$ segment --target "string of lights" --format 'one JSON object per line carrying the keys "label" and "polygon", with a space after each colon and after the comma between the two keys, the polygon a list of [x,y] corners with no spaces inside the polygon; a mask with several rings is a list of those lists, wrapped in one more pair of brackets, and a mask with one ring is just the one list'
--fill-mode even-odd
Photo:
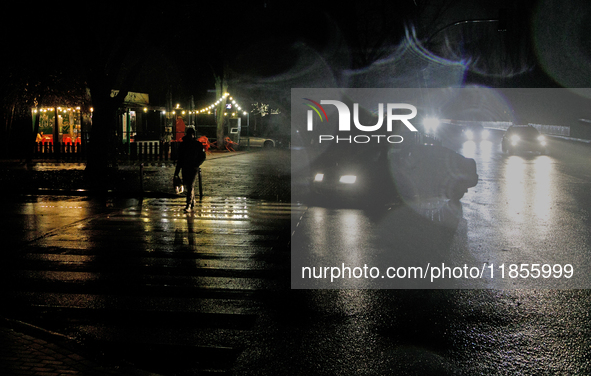
{"label": "string of lights", "polygon": [[[219,105],[224,99],[229,101],[236,109],[232,114],[232,116],[235,116],[237,111],[238,112],[242,111],[242,108],[231,95],[227,92],[215,102],[209,105],[198,110],[192,111],[181,110],[180,105],[181,104],[177,104],[174,110],[170,111],[171,114],[176,115],[178,109],[180,110],[180,114],[184,115],[187,114],[211,114],[215,107]],[[243,111],[243,115],[246,115],[248,113],[245,111]],[[165,114],[168,112],[164,111],[161,113]],[[224,115],[228,115],[225,112]]]}
{"label": "string of lights", "polygon": [[[39,113],[52,112],[56,111],[54,107],[44,107],[37,109],[38,108],[33,108],[33,113]],[[57,107],[57,111],[65,113],[75,111],[73,112],[78,112],[80,111],[80,107],[71,108],[69,107],[64,108],[60,107]],[[93,111],[92,107],[91,109],[90,108],[91,112]]]}
{"label": "string of lights", "polygon": [[[242,108],[231,95],[227,92],[215,102],[199,110],[191,111],[181,110],[181,115],[190,114],[200,114],[204,113],[211,114],[215,107],[219,105],[224,99],[230,101],[237,111],[233,112],[232,115],[235,116],[236,112],[242,111]],[[53,112],[55,107],[44,107],[42,108],[33,108],[33,113],[44,112]],[[80,107],[71,108],[69,107],[65,108],[57,107],[58,112],[64,112],[80,111]],[[170,112],[171,114],[175,115],[177,111],[175,110],[180,110],[180,104],[177,104],[175,109]],[[144,106],[143,111],[147,113],[148,108]],[[162,111],[163,115],[167,113],[166,111]],[[243,113],[245,115],[248,113],[244,110]],[[89,110],[93,113],[93,107]]]}

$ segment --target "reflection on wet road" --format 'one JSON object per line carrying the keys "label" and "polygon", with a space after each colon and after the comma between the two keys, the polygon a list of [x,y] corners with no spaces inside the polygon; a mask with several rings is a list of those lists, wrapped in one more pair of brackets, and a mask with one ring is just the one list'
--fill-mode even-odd
{"label": "reflection on wet road", "polygon": [[3,228],[9,236],[5,237],[7,242],[23,242],[31,241],[76,224],[93,218],[109,212],[116,206],[133,204],[133,200],[127,200],[107,198],[92,200],[87,197],[54,195],[50,196],[36,196],[32,195],[16,198],[12,196],[3,197],[1,202],[4,212],[11,215],[1,218]]}
{"label": "reflection on wet road", "polygon": [[[415,202],[402,203],[379,209],[372,207],[361,209],[343,207],[310,205],[296,221],[293,239],[292,282],[303,284],[296,287],[402,288],[591,288],[591,264],[587,255],[591,252],[589,237],[590,184],[588,163],[582,163],[591,153],[587,146],[556,139],[552,144],[549,155],[526,153],[519,155],[507,155],[500,152],[498,135],[492,141],[466,142],[460,145],[458,152],[475,159],[478,167],[479,181],[476,187],[470,188],[460,203],[434,198],[424,198]],[[430,278],[390,278],[386,269],[407,266],[429,270],[443,263],[452,267],[468,266],[477,278],[434,279]],[[377,278],[342,278],[331,281],[320,277],[320,268],[341,266],[341,274],[345,267],[363,267],[380,267]],[[571,278],[510,278],[507,273],[512,265],[522,265],[536,276],[543,265],[573,272]],[[302,277],[304,267],[317,266],[317,278]],[[569,150],[577,150],[576,155],[570,155]]]}
{"label": "reflection on wet road", "polygon": [[497,288],[591,288],[589,277],[590,266],[588,255],[591,250],[589,234],[589,210],[591,198],[588,192],[591,187],[590,167],[586,161],[590,156],[589,146],[556,139],[552,143],[548,156],[529,153],[514,155],[501,154],[497,144],[493,144],[493,152],[488,152],[488,147],[476,148],[474,157],[478,164],[480,179],[474,190],[469,192],[462,201],[465,217],[468,223],[468,235],[469,248],[475,250],[480,261],[496,264],[524,264],[573,265],[575,272],[572,279],[542,279],[524,278],[507,279],[501,284],[493,284]]}
{"label": "reflection on wet road", "polygon": [[[428,203],[396,206],[378,216],[365,210],[310,207],[297,217],[294,237],[301,236],[300,264],[333,266],[342,263],[383,266],[382,262],[402,262],[405,254],[412,254],[412,262],[434,260],[481,265],[509,263],[572,264],[575,270],[572,282],[586,289],[555,290],[566,285],[555,278],[493,280],[489,278],[465,285],[463,290],[303,290],[294,292],[306,306],[305,316],[313,318],[307,326],[311,337],[305,337],[311,347],[324,350],[331,348],[340,353],[339,362],[305,363],[308,371],[326,375],[344,373],[353,368],[358,374],[461,375],[485,374],[490,375],[591,374],[591,327],[588,313],[591,307],[589,276],[589,255],[591,251],[591,165],[591,149],[586,145],[554,139],[548,155],[526,154],[512,156],[501,153],[498,134],[490,141],[465,143],[458,148],[459,153],[476,160],[480,179],[478,185],[467,192],[458,208]],[[340,279],[332,286],[375,287],[377,282],[359,278],[347,284]],[[295,357],[305,360],[306,352],[301,346]],[[317,281],[307,281],[313,285],[327,287]],[[425,250],[418,260],[416,250]],[[453,213],[457,214],[457,220],[448,220]],[[292,273],[302,273],[292,265]],[[419,225],[422,231],[412,231]]]}
{"label": "reflection on wet road", "polygon": [[[457,150],[476,159],[480,180],[458,204],[437,200],[391,206],[388,210],[368,210],[275,203],[238,197],[208,198],[191,214],[182,213],[182,199],[133,201],[63,197],[23,196],[3,198],[2,226],[7,232],[0,268],[2,314],[66,334],[111,356],[132,361],[141,368],[162,373],[223,372],[239,375],[476,375],[591,375],[591,295],[588,290],[532,288],[535,281],[505,280],[507,289],[489,289],[494,282],[483,278],[476,287],[472,281],[461,289],[374,289],[377,281],[354,280],[356,289],[290,290],[289,285],[289,219],[297,226],[291,239],[302,237],[304,262],[329,263],[337,256],[349,264],[413,263],[420,249],[423,262],[449,261],[472,264],[513,262],[572,263],[577,269],[589,267],[591,215],[591,171],[589,146],[561,141],[554,143],[548,155],[502,155],[497,138],[488,143],[465,143]],[[586,284],[588,276],[575,273],[573,280]],[[541,282],[557,284],[553,278]]]}
{"label": "reflection on wet road", "polygon": [[197,371],[225,372],[234,365],[245,344],[252,336],[263,302],[287,288],[288,258],[288,226],[291,208],[289,204],[247,199],[242,197],[205,197],[191,213],[183,213],[184,198],[170,199],[118,200],[94,198],[72,198],[60,196],[18,196],[3,203],[12,216],[3,220],[3,226],[14,229],[11,246],[3,249],[0,280],[4,288],[2,314],[64,334],[116,360],[125,359],[144,369],[163,373]]}

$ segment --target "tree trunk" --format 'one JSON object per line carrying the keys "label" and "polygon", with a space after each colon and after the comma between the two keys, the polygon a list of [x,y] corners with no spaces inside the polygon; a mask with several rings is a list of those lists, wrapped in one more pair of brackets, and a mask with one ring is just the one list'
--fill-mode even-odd
{"label": "tree trunk", "polygon": [[37,145],[37,135],[39,132],[40,121],[41,113],[39,112],[35,114],[35,119],[33,127],[33,133],[30,139],[33,140],[33,147],[29,147],[28,149],[27,156],[27,163],[31,162],[35,152]]}
{"label": "tree trunk", "polygon": [[217,140],[217,146],[218,150],[222,150],[225,148],[224,141],[225,132],[224,127],[224,122],[225,118],[224,113],[226,109],[226,97],[223,95],[228,91],[227,81],[225,78],[221,78],[217,75],[215,78],[216,94],[217,98],[223,98],[219,104],[217,108],[216,120],[217,130],[216,134]]}
{"label": "tree trunk", "polygon": [[104,189],[113,189],[112,184],[116,181],[115,176],[117,172],[118,161],[116,131],[118,106],[112,98],[98,97],[100,98],[93,98],[93,103],[94,111],[92,120],[92,124],[87,151],[87,163],[85,173],[88,182],[93,188]]}

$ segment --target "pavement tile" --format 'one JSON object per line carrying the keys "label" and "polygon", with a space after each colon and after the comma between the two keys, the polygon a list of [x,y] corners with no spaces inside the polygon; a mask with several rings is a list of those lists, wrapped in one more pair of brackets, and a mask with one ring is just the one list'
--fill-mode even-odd
{"label": "pavement tile", "polygon": [[71,359],[77,360],[81,360],[85,359],[81,356],[77,354],[75,354],[71,353],[73,354],[68,354],[67,357]]}
{"label": "pavement tile", "polygon": [[63,363],[62,361],[58,361],[54,360],[45,359],[41,362],[48,365],[62,365]]}
{"label": "pavement tile", "polygon": [[51,368],[41,367],[34,367],[30,370],[37,372],[48,372],[53,370]]}
{"label": "pavement tile", "polygon": [[[3,326],[0,320],[0,375],[131,375],[151,375],[141,370],[131,369],[120,370],[103,366],[83,356],[56,344],[30,335],[25,334],[7,326],[7,319]],[[41,332],[38,336],[46,336],[47,334]],[[29,327],[22,330],[31,330]]]}

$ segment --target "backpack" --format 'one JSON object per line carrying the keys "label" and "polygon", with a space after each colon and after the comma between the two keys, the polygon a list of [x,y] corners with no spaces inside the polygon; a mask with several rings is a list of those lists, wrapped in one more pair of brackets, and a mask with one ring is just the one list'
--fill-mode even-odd
{"label": "backpack", "polygon": [[202,143],[201,143],[194,139],[184,141],[181,145],[181,156],[183,163],[183,167],[191,167],[196,168],[200,166],[205,160],[206,156]]}

